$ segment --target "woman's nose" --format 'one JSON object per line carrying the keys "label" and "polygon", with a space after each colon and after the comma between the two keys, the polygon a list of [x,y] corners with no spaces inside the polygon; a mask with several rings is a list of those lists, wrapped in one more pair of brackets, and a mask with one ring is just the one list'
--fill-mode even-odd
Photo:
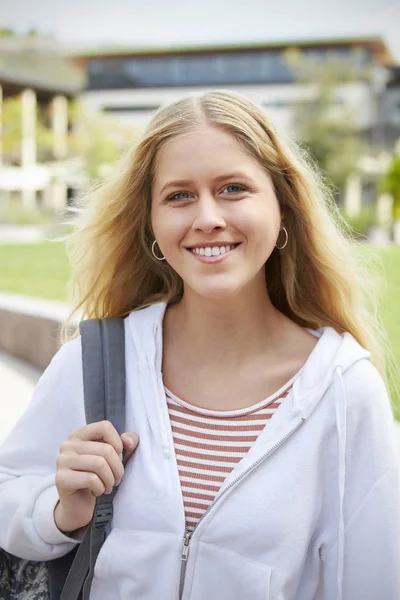
{"label": "woman's nose", "polygon": [[206,194],[201,196],[196,204],[196,210],[195,217],[192,228],[201,230],[208,234],[216,228],[225,228],[226,224],[217,201],[215,199],[212,195]]}

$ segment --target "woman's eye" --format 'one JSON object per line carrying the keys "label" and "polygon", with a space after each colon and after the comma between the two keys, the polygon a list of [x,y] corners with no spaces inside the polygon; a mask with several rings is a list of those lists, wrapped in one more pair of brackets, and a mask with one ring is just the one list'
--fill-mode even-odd
{"label": "woman's eye", "polygon": [[186,199],[187,196],[189,196],[189,194],[185,192],[178,192],[167,198],[168,201],[170,201]]}
{"label": "woman's eye", "polygon": [[245,189],[243,186],[236,184],[229,184],[223,189],[225,190],[229,188],[237,188],[232,190],[228,193],[236,193],[245,191]]}

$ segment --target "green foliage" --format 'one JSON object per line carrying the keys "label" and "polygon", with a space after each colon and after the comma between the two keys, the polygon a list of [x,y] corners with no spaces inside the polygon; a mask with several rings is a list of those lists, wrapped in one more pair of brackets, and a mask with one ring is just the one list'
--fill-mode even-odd
{"label": "green foliage", "polygon": [[[22,101],[20,96],[12,96],[7,98],[3,101],[2,112],[2,144],[4,153],[15,162],[19,162],[21,154],[22,132]],[[40,108],[38,105],[36,120],[36,139],[38,151],[44,150],[46,151],[52,149],[52,132],[50,128],[44,125],[40,117]]]}
{"label": "green foliage", "polygon": [[[87,114],[78,100],[71,100],[68,105],[68,118],[71,125],[71,130],[68,134],[68,156],[84,156],[87,171],[92,180],[101,177],[105,167],[112,165],[119,157],[134,141],[139,132],[131,127],[123,126],[106,118],[100,114]],[[3,121],[2,142],[5,157],[15,163],[20,163],[22,136],[22,101],[20,96],[13,96],[5,99],[3,103],[2,116]],[[43,107],[37,106],[36,136],[38,160],[43,160],[52,156],[53,139],[53,130],[44,123]]]}
{"label": "green foliage", "polygon": [[400,219],[400,155],[395,155],[387,171],[382,178],[380,182],[380,187],[382,192],[387,193],[391,195],[393,199],[393,219]]}
{"label": "green foliage", "polygon": [[101,178],[106,167],[110,168],[120,156],[133,142],[138,132],[131,127],[122,125],[98,113],[89,115],[78,100],[69,102],[69,117],[73,126],[69,139],[70,153],[84,156],[86,163],[87,172],[92,179]]}
{"label": "green foliage", "polygon": [[5,37],[16,37],[17,35],[14,31],[14,30],[8,27],[0,27],[0,38]]}
{"label": "green foliage", "polygon": [[377,224],[377,218],[376,211],[375,207],[371,206],[363,206],[360,212],[357,216],[350,216],[342,209],[340,209],[340,213],[342,217],[350,228],[351,228],[354,235],[359,238],[364,238],[367,236],[370,229]]}
{"label": "green foliage", "polygon": [[95,178],[101,176],[101,168],[105,165],[111,165],[117,160],[120,154],[119,146],[115,138],[113,128],[97,121],[96,119],[87,120],[86,127],[86,133],[88,142],[86,152],[87,169],[90,177]]}
{"label": "green foliage", "polygon": [[306,95],[297,100],[293,105],[292,110],[293,125],[302,144],[315,160],[323,173],[339,188],[344,184],[348,176],[357,170],[357,164],[365,149],[360,137],[361,127],[357,121],[357,117],[352,107],[340,95],[346,85],[352,82],[366,80],[369,72],[359,66],[360,62],[356,53],[348,58],[327,57],[326,60],[311,60],[296,50],[289,50],[286,54],[286,61],[294,73],[298,83],[303,84]]}
{"label": "green foliage", "polygon": [[20,97],[15,96],[7,98],[3,101],[2,112],[2,142],[3,150],[6,154],[19,155],[22,136],[22,103]]}

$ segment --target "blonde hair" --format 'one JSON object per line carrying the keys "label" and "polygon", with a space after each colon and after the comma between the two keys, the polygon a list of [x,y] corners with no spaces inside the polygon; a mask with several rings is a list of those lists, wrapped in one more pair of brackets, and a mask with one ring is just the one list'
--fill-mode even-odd
{"label": "blonde hair", "polygon": [[278,135],[262,109],[244,96],[230,91],[216,91],[197,96],[189,96],[160,109],[154,116],[137,146],[121,159],[109,180],[96,187],[79,200],[77,207],[76,230],[68,239],[67,248],[73,269],[69,290],[73,309],[62,329],[61,338],[63,342],[79,334],[77,329],[71,331],[71,319],[79,311],[87,318],[124,317],[134,310],[183,295],[183,282],[179,275],[164,261],[157,261],[150,252],[154,237],[151,224],[151,184],[157,164],[157,151],[170,139],[208,124],[221,129],[234,136],[246,151],[270,174],[278,200],[285,214],[285,223],[289,236],[288,243],[282,253],[275,248],[265,266],[267,288],[273,305],[300,326],[315,329],[329,325],[340,333],[348,330],[371,354],[374,363],[385,379],[385,360],[389,346],[378,316],[378,299],[374,282],[365,246],[354,240],[340,216],[329,188],[304,154],[295,143]]}

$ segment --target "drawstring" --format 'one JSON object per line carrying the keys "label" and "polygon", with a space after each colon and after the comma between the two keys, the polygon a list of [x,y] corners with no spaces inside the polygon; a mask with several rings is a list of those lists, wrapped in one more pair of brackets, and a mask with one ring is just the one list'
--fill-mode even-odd
{"label": "drawstring", "polygon": [[338,539],[338,564],[337,568],[338,600],[342,600],[343,575],[344,557],[344,502],[345,480],[345,464],[346,442],[346,395],[342,375],[342,370],[339,365],[335,370],[334,376],[335,398],[336,422],[339,446],[338,453],[338,477],[339,499],[339,516]]}
{"label": "drawstring", "polygon": [[160,429],[161,433],[162,449],[165,457],[170,458],[172,454],[171,451],[171,447],[167,432],[165,425],[165,421],[163,413],[163,407],[162,403],[165,398],[165,393],[161,375],[161,356],[157,356],[158,338],[157,340],[158,332],[158,327],[157,323],[153,323],[153,331],[155,347],[154,353],[151,361],[149,357],[147,358],[149,367],[153,372],[151,378],[154,393],[157,401],[156,403]]}

